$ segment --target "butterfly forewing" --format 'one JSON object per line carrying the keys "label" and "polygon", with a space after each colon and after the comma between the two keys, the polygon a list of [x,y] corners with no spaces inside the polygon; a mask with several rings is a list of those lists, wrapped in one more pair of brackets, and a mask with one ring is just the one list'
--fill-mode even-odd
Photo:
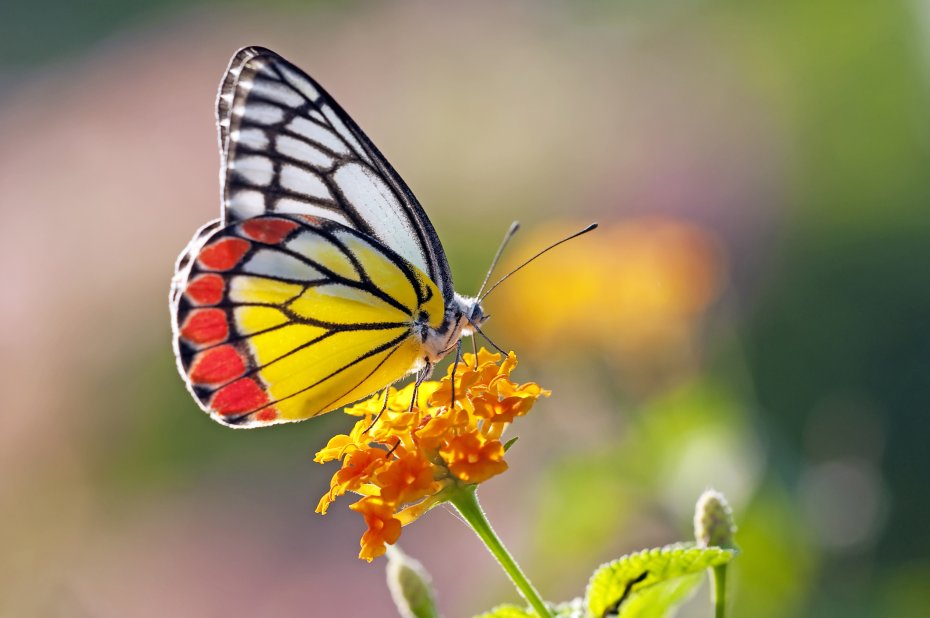
{"label": "butterfly forewing", "polygon": [[336,222],[299,215],[265,215],[201,230],[181,258],[172,293],[176,352],[180,370],[200,405],[219,421],[233,426],[253,426],[304,419],[343,406],[391,383],[417,366],[422,343],[414,329],[414,321],[425,317],[434,328],[442,323],[444,306],[438,289],[421,270],[370,238]]}
{"label": "butterfly forewing", "polygon": [[434,228],[407,186],[368,138],[334,100],[309,76],[270,50],[252,46],[239,51],[232,60],[220,88],[217,110],[223,165],[224,223],[228,224],[269,213],[291,213],[321,217],[349,227],[380,241],[428,276],[434,282],[447,305],[454,296],[447,261]]}

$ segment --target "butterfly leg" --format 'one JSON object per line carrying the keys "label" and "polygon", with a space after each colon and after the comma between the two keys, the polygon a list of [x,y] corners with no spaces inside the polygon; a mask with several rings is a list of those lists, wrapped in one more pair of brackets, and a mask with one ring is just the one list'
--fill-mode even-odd
{"label": "butterfly leg", "polygon": [[427,362],[426,366],[418,373],[414,385],[414,387],[408,412],[412,412],[415,405],[416,405],[418,398],[419,387],[432,373],[434,365],[431,363]]}
{"label": "butterfly leg", "polygon": [[462,343],[461,338],[459,338],[456,345],[456,353],[453,365],[450,382],[451,386],[451,397],[450,408],[454,409],[456,399],[455,386],[455,378],[459,362],[460,362],[461,358]]}
{"label": "butterfly leg", "polygon": [[505,351],[493,341],[476,325],[474,325],[476,332],[480,334],[494,349],[505,356],[507,356],[507,352]]}
{"label": "butterfly leg", "polygon": [[388,406],[388,402],[389,392],[390,386],[384,388],[384,400],[382,408],[378,415],[380,417],[381,414],[385,411]]}
{"label": "butterfly leg", "polygon": [[[388,406],[388,399],[390,386],[385,388],[385,396],[382,408],[366,431],[366,432],[370,430],[386,410]],[[390,448],[385,455],[386,458],[391,456],[401,444],[401,439],[397,437],[397,440],[393,447]],[[414,401],[416,396],[414,395]]]}
{"label": "butterfly leg", "polygon": [[366,428],[365,433],[369,432],[381,417],[386,410],[388,406],[388,401],[390,385],[384,388],[384,400],[383,405],[381,409],[371,422],[367,429]]}
{"label": "butterfly leg", "polygon": [[[471,326],[474,330],[474,332],[479,334],[494,348],[500,353],[507,357],[507,352],[505,351],[487,336],[485,332],[481,330],[480,326],[477,323],[466,316],[466,318]],[[476,335],[472,334],[473,342],[473,346],[477,347],[475,341]],[[476,368],[477,366],[477,349],[476,351]],[[488,315],[484,317],[487,319]]]}

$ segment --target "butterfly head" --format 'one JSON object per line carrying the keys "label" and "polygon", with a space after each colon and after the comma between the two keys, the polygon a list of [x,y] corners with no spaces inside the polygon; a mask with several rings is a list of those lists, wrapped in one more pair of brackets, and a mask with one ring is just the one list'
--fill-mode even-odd
{"label": "butterfly head", "polygon": [[490,316],[485,313],[478,299],[475,299],[471,306],[471,314],[468,319],[470,328],[468,334],[471,334],[476,328],[481,326]]}
{"label": "butterfly head", "polygon": [[453,305],[457,318],[460,323],[460,331],[462,336],[471,336],[490,316],[485,313],[478,298],[466,297],[456,293]]}

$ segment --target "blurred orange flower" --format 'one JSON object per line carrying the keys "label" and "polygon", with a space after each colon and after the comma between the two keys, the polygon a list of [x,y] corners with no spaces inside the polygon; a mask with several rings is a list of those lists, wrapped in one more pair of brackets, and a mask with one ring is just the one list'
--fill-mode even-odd
{"label": "blurred orange flower", "polygon": [[514,417],[525,415],[540,396],[548,396],[550,392],[533,383],[515,383],[509,378],[518,361],[513,351],[505,358],[481,348],[477,355],[465,353],[452,378],[452,366],[440,381],[426,381],[420,385],[414,402],[414,384],[399,389],[389,388],[386,396],[379,394],[346,409],[347,413],[361,417],[349,435],[337,435],[314,457],[318,464],[341,459],[342,466],[332,478],[329,492],[321,498],[316,510],[323,514],[337,497],[351,491],[364,496],[350,507],[364,516],[367,529],[361,540],[360,558],[370,561],[384,553],[387,545],[397,541],[401,528],[446,499],[449,489],[482,483],[507,469],[501,436]]}
{"label": "blurred orange flower", "polygon": [[[703,316],[720,293],[727,275],[723,250],[713,235],[694,223],[669,217],[643,217],[601,225],[598,231],[558,248],[558,259],[550,259],[542,266],[527,269],[503,286],[495,303],[529,308],[533,310],[501,312],[500,327],[524,347],[545,355],[596,349],[606,352],[631,382],[627,387],[648,389],[651,383],[692,366],[699,343],[698,336]],[[523,251],[517,251],[512,262],[519,263],[558,233],[546,228],[523,242]],[[561,230],[574,226],[563,222],[552,225]]]}

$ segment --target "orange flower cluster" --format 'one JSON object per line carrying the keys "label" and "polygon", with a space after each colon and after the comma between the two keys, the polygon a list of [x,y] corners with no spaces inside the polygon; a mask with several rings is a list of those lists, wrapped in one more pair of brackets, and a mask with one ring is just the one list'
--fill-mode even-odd
{"label": "orange flower cluster", "polygon": [[399,389],[389,388],[387,396],[380,394],[346,409],[347,413],[362,417],[348,435],[336,435],[314,458],[319,464],[341,459],[342,467],[332,478],[329,492],[321,498],[316,510],[323,514],[337,497],[351,491],[364,496],[350,507],[364,517],[368,529],[362,537],[359,557],[370,561],[386,552],[386,544],[394,544],[400,536],[401,528],[446,499],[449,489],[481,483],[507,469],[501,437],[505,429],[515,418],[526,414],[538,398],[551,394],[534,383],[515,383],[509,379],[518,359],[512,351],[505,359],[482,348],[477,355],[465,353],[455,372],[453,390],[452,367],[440,381],[424,381],[419,387],[416,401],[412,401],[414,384]]}

